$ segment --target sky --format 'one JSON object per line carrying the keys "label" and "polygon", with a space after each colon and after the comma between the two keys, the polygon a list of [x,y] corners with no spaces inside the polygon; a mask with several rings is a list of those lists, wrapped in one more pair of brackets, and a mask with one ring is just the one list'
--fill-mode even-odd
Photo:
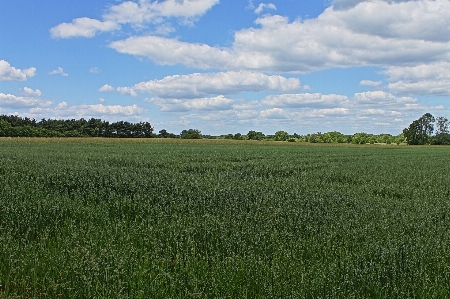
{"label": "sky", "polygon": [[156,133],[163,129],[176,134],[185,129],[198,129],[204,134],[216,135],[240,133],[244,134],[251,130],[272,134],[279,130],[300,134],[337,131],[347,134],[362,132],[377,134],[386,133],[397,135],[413,121],[428,112],[436,116],[450,117],[450,0],[273,0],[137,0],[133,1],[111,0],[0,0],[0,114],[13,114],[38,120],[45,118],[62,119],[98,118],[109,121],[150,122]]}

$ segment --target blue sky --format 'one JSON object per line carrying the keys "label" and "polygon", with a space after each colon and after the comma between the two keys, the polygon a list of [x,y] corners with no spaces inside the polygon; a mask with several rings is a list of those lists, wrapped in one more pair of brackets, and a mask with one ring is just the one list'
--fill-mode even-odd
{"label": "blue sky", "polygon": [[450,117],[450,0],[390,0],[275,0],[269,1],[227,0],[142,0],[130,1],[114,0],[80,1],[58,0],[0,0],[0,114],[15,114],[39,120],[43,118],[74,119],[95,117],[110,121],[125,120],[133,122],[149,121],[157,132],[162,129],[177,133],[184,129],[195,128],[206,134],[216,135],[257,130],[269,135],[279,130],[301,134],[334,131],[350,134],[358,132],[398,134],[412,121],[428,111],[436,116]]}

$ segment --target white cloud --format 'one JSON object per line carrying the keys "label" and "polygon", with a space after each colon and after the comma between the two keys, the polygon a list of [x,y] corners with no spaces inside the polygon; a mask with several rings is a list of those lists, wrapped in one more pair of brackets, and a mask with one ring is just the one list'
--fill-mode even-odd
{"label": "white cloud", "polygon": [[188,100],[186,99],[181,100],[177,99],[167,99],[155,98],[147,99],[147,101],[157,105],[161,107],[161,111],[171,112],[192,111],[212,111],[210,110],[219,111],[228,110],[232,109],[232,107],[235,101],[231,99],[226,98],[223,96],[216,96],[218,97],[206,98],[201,98]]}
{"label": "white cloud", "polygon": [[266,109],[261,111],[260,114],[261,117],[269,119],[288,119],[287,112],[281,108],[269,108],[271,109]]}
{"label": "white cloud", "polygon": [[23,90],[26,95],[32,97],[38,97],[42,95],[42,92],[39,90],[38,89],[34,90],[30,88],[26,87],[24,87]]}
{"label": "white cloud", "polygon": [[119,87],[115,90],[117,90],[117,92],[124,95],[137,96],[137,94],[132,88],[128,87]]}
{"label": "white cloud", "polygon": [[450,0],[421,0],[415,1],[388,3],[381,1],[362,2],[358,5],[347,10],[334,10],[331,6],[315,19],[297,20],[291,22],[285,17],[275,15],[258,18],[255,23],[261,28],[248,28],[236,32],[232,46],[227,48],[214,47],[204,44],[189,43],[178,40],[152,36],[136,36],[110,43],[110,47],[121,53],[147,57],[159,64],[166,65],[182,64],[189,67],[209,69],[214,68],[229,70],[248,70],[294,72],[306,72],[335,67],[365,66],[369,65],[385,67],[394,66],[406,66],[450,60],[450,36],[448,32],[450,21],[447,13],[450,9]]}
{"label": "white cloud", "polygon": [[[360,3],[363,2],[367,2],[367,0],[332,0],[331,3],[333,4],[333,8],[339,10],[343,9],[347,9],[352,8],[356,6]],[[381,1],[385,1],[388,3],[402,2],[411,1],[417,1],[415,0],[383,0]]]}
{"label": "white cloud", "polygon": [[97,90],[100,92],[113,92],[115,90],[114,87],[108,84],[106,84],[102,86]]}
{"label": "white cloud", "polygon": [[108,45],[120,53],[147,57],[162,65],[172,65],[180,63],[190,67],[202,68],[206,69],[215,67],[219,68],[223,68],[227,65],[232,65],[233,55],[226,50],[222,50],[218,48],[211,47],[205,44],[195,44],[178,41],[177,39],[171,39],[155,36],[135,36],[122,40],[113,42]]}
{"label": "white cloud", "polygon": [[172,18],[170,17],[180,18],[187,22],[196,18],[202,15],[213,6],[219,3],[219,0],[185,0],[181,1],[177,0],[155,1],[148,1],[142,0],[139,4],[134,2],[128,1],[110,7],[108,12],[103,17],[104,19],[119,23],[132,23],[136,24],[149,23],[160,23],[162,18]]}
{"label": "white cloud", "polygon": [[396,107],[396,109],[401,109],[409,105],[417,103],[419,101],[415,98],[409,97],[397,97],[390,93],[382,91],[367,91],[369,92],[355,93],[355,94],[351,102],[354,106],[365,108],[370,106],[371,108],[378,107]]}
{"label": "white cloud", "polygon": [[415,66],[395,67],[389,67],[386,71],[382,72],[387,75],[390,82],[388,86],[391,91],[395,93],[405,94],[428,95],[441,95],[446,96],[450,95],[450,62],[437,62],[439,63],[423,64]]}
{"label": "white cloud", "polygon": [[[161,24],[165,19],[176,18],[185,24],[190,24],[212,7],[217,4],[220,0],[174,0],[158,1],[142,0],[138,2],[126,1],[119,4],[110,6],[102,17],[103,21],[84,17],[75,19],[70,23],[62,23],[50,29],[51,37],[56,38],[83,37],[89,38],[93,37],[98,33],[119,30],[122,24],[130,24],[136,28],[141,28],[148,24]],[[158,27],[155,32],[160,32],[165,35],[173,29],[166,27]]]}
{"label": "white cloud", "polygon": [[165,98],[194,98],[218,95],[233,94],[244,92],[277,91],[285,92],[299,90],[301,86],[299,79],[293,78],[287,78],[276,75],[266,75],[262,73],[244,71],[236,72],[233,71],[229,72],[207,73],[197,73],[186,75],[179,75],[169,76],[159,80],[153,80],[136,84],[131,87],[118,87],[119,93],[135,95],[138,93],[151,93],[154,97]]}
{"label": "white cloud", "polygon": [[425,1],[413,1],[398,3],[390,3],[383,1],[370,1],[362,3],[348,11],[334,12],[329,16],[333,15],[336,20],[336,24],[341,23],[344,27],[349,29],[353,32],[386,38],[391,38],[408,39],[439,42],[448,42],[450,38],[448,31],[450,27],[450,18],[448,17],[449,1],[447,0]]}
{"label": "white cloud", "polygon": [[173,32],[175,32],[175,28],[170,24],[164,24],[157,26],[153,32],[152,32],[153,34],[158,35],[164,36],[168,35]]}
{"label": "white cloud", "polygon": [[418,82],[411,82],[399,81],[394,83],[390,83],[388,86],[391,91],[397,93],[403,94],[428,95],[442,95],[446,96],[450,95],[450,80],[438,80],[440,81],[432,80],[422,80]]}
{"label": "white cloud", "polygon": [[378,87],[382,85],[382,81],[363,80],[361,81],[360,81],[359,85],[361,86]]}
{"label": "white cloud", "polygon": [[260,14],[263,10],[268,9],[276,10],[276,6],[275,5],[271,3],[267,4],[263,3],[258,4],[260,5],[253,11],[257,14]]}
{"label": "white cloud", "polygon": [[96,104],[90,105],[86,104],[80,105],[68,105],[67,102],[61,102],[54,108],[42,108],[38,107],[30,109],[28,114],[36,117],[40,116],[60,118],[85,118],[98,117],[104,119],[113,119],[134,118],[138,117],[147,111],[143,108],[136,105],[125,106],[117,105],[110,105]]}
{"label": "white cloud", "polygon": [[59,74],[63,76],[68,76],[68,74],[64,72],[63,68],[59,67],[58,68],[48,73],[51,75],[58,74]]}
{"label": "white cloud", "polygon": [[0,81],[13,81],[11,80],[23,81],[27,80],[27,79],[35,76],[36,72],[36,68],[32,67],[27,69],[21,70],[11,66],[8,62],[4,60],[0,60]]}
{"label": "white cloud", "polygon": [[10,94],[8,94],[0,93],[0,107],[7,108],[22,108],[41,107],[45,107],[51,105],[52,102],[47,100],[42,100],[38,98],[34,97],[25,97],[17,96]]}
{"label": "white cloud", "polygon": [[349,100],[346,96],[333,94],[325,95],[318,93],[313,94],[307,93],[301,94],[285,94],[265,97],[261,102],[265,105],[271,107],[283,107],[298,108],[307,107],[311,108],[326,107],[335,107],[343,104],[348,103]]}
{"label": "white cloud", "polygon": [[117,30],[121,27],[117,23],[110,21],[106,21],[104,22],[97,20],[84,17],[75,19],[70,23],[62,23],[50,29],[50,31],[52,38],[60,38],[79,37],[83,37],[90,38],[95,36],[97,32],[105,32],[110,31]]}
{"label": "white cloud", "polygon": [[331,108],[319,109],[315,109],[308,114],[313,117],[317,117],[336,116],[340,116],[348,114],[351,111],[347,108],[338,107],[336,108]]}

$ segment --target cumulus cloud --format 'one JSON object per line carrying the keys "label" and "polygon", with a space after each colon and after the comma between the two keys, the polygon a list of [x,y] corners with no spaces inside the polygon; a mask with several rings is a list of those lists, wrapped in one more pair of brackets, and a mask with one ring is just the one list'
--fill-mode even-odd
{"label": "cumulus cloud", "polygon": [[300,80],[296,78],[287,78],[277,75],[268,75],[261,73],[245,71],[234,72],[234,70],[229,72],[207,73],[197,73],[186,75],[179,75],[169,76],[159,80],[152,80],[145,82],[138,83],[131,87],[118,87],[118,92],[125,94],[135,95],[138,93],[149,93],[155,97],[164,98],[194,98],[228,94],[234,94],[244,92],[277,91],[285,92],[298,90],[301,86]]}
{"label": "cumulus cloud", "polygon": [[38,97],[42,95],[42,92],[39,90],[38,89],[34,90],[30,88],[26,87],[23,88],[24,93],[28,96],[34,97]]}
{"label": "cumulus cloud", "polygon": [[372,107],[372,108],[381,107],[387,108],[392,107],[396,109],[402,109],[410,105],[418,103],[418,101],[416,98],[408,97],[398,97],[390,93],[382,91],[367,91],[369,92],[356,93],[351,101],[351,104],[361,108]]}
{"label": "cumulus cloud", "polygon": [[[121,28],[121,24],[131,24],[134,28],[139,28],[143,27],[147,24],[159,24],[167,19],[176,18],[185,24],[190,24],[212,7],[217,4],[220,0],[186,0],[182,1],[176,0],[156,1],[142,0],[138,2],[126,1],[119,4],[110,6],[102,16],[102,21],[85,17],[73,19],[71,23],[62,23],[50,29],[51,37],[56,38],[83,37],[89,38],[94,37],[97,33],[118,30]],[[166,34],[169,27],[158,27],[158,31],[162,31]]]}
{"label": "cumulus cloud", "polygon": [[28,114],[36,117],[41,116],[49,116],[59,118],[85,118],[98,117],[103,119],[120,118],[118,119],[127,118],[134,118],[139,116],[146,112],[147,110],[134,104],[129,106],[96,104],[70,105],[64,101],[57,104],[57,106],[53,108],[47,108],[35,107],[29,110]]}
{"label": "cumulus cloud", "polygon": [[263,10],[267,9],[276,10],[276,6],[275,5],[271,3],[267,4],[263,3],[258,4],[260,5],[253,11],[257,14],[260,14]]}
{"label": "cumulus cloud", "polygon": [[98,89],[98,91],[103,92],[111,92],[115,91],[114,87],[108,84],[106,84],[102,86]]}
{"label": "cumulus cloud", "polygon": [[421,64],[416,66],[394,67],[390,67],[382,73],[387,74],[389,82],[388,86],[390,90],[395,93],[405,94],[428,95],[435,95],[446,96],[450,95],[450,62],[436,62],[438,63],[426,64]]}
{"label": "cumulus cloud", "polygon": [[285,111],[281,108],[269,108],[271,109],[267,109],[260,111],[260,116],[264,118],[271,119],[288,119],[287,112]]}
{"label": "cumulus cloud", "polygon": [[121,27],[116,23],[111,21],[107,21],[103,22],[98,20],[84,17],[75,19],[70,23],[62,23],[50,29],[50,31],[52,38],[60,38],[79,37],[83,37],[90,38],[95,36],[97,32],[104,32],[116,30]]}
{"label": "cumulus cloud", "polygon": [[222,68],[228,64],[232,64],[233,56],[228,50],[224,50],[204,44],[196,44],[178,41],[177,39],[172,39],[155,36],[133,36],[123,40],[115,41],[109,44],[110,47],[121,53],[147,57],[162,65],[173,65],[179,63],[183,64],[187,66],[206,69],[215,67]]}
{"label": "cumulus cloud", "polygon": [[346,96],[333,94],[328,95],[324,95],[319,93],[309,94],[311,93],[305,93],[301,94],[286,94],[270,96],[265,97],[261,102],[266,106],[277,107],[283,107],[298,108],[307,107],[311,108],[326,107],[333,107],[347,103],[349,100]]}
{"label": "cumulus cloud", "polygon": [[22,70],[11,66],[8,62],[4,60],[0,60],[0,81],[11,81],[15,80],[19,81],[23,81],[27,80],[27,79],[35,76],[36,72],[36,68],[32,67],[27,69]]}
{"label": "cumulus cloud", "polygon": [[378,87],[382,85],[382,81],[363,80],[361,81],[360,81],[359,85],[361,86]]}
{"label": "cumulus cloud", "polygon": [[450,0],[422,1],[415,1],[388,3],[383,1],[362,2],[358,5],[347,10],[334,10],[331,6],[316,18],[289,22],[288,18],[275,15],[258,18],[255,23],[261,28],[247,28],[236,32],[232,46],[227,48],[222,48],[205,44],[189,43],[178,40],[153,36],[136,36],[110,43],[110,47],[121,53],[147,57],[159,64],[166,65],[182,64],[189,67],[210,69],[276,71],[285,72],[306,72],[335,67],[365,66],[369,65],[386,67],[391,66],[404,66],[442,61],[450,58],[450,37],[448,30],[450,23],[447,13],[450,9]]}
{"label": "cumulus cloud", "polygon": [[[362,2],[366,2],[368,0],[335,0],[331,1],[332,4],[334,9],[339,10],[352,8]],[[382,0],[385,1],[388,3],[402,2],[411,1],[417,1],[415,0]]]}
{"label": "cumulus cloud", "polygon": [[52,104],[52,102],[47,100],[43,100],[32,96],[23,97],[10,94],[8,94],[0,93],[0,107],[7,108],[14,108],[12,109],[21,108],[44,107],[48,106]]}
{"label": "cumulus cloud", "polygon": [[161,107],[161,111],[171,112],[194,111],[216,111],[231,110],[235,101],[232,99],[226,98],[223,96],[216,96],[218,97],[207,98],[189,99],[191,100],[185,99],[182,100],[178,99],[168,99],[154,98],[145,100]]}
{"label": "cumulus cloud", "polygon": [[68,74],[64,72],[63,68],[59,67],[58,68],[48,73],[51,75],[59,74],[63,76],[68,76]]}

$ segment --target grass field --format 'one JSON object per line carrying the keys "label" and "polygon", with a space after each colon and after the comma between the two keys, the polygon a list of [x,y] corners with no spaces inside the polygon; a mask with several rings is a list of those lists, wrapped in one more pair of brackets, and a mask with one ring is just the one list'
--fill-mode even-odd
{"label": "grass field", "polygon": [[441,147],[308,145],[296,143],[212,141],[85,139],[5,139],[0,140],[0,298],[450,298],[450,147]]}

